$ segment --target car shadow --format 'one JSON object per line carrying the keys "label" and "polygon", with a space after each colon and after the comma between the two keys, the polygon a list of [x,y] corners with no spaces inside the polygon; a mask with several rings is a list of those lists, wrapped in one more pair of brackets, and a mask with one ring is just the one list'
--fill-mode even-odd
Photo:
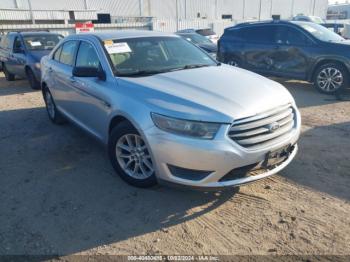
{"label": "car shadow", "polygon": [[12,82],[7,81],[2,73],[0,73],[0,97],[2,96],[6,96],[16,94],[20,94],[34,92],[38,92],[38,90],[35,90],[31,89],[29,84],[27,80],[25,79],[17,79],[17,77],[15,81],[10,81]]}
{"label": "car shadow", "polygon": [[331,95],[327,95],[319,93],[314,87],[313,84],[303,81],[289,80],[278,78],[273,78],[271,79],[280,83],[288,89],[294,98],[298,107],[301,108],[305,108],[315,106],[333,104],[340,102],[335,96]]}
{"label": "car shadow", "polygon": [[345,123],[315,127],[304,130],[298,143],[299,147],[299,151],[295,159],[286,169],[281,172],[281,175],[296,183],[313,189],[314,190],[326,193],[332,196],[350,201],[350,158],[349,154],[350,150],[350,122]]}
{"label": "car shadow", "polygon": [[152,232],[163,231],[166,238],[166,231],[173,226],[185,222],[212,211],[235,196],[237,190],[233,189],[225,191],[209,192],[182,190],[161,186],[150,189],[140,189],[127,185],[116,175],[109,162],[104,146],[71,124],[56,126],[49,121],[44,108],[0,111],[0,123],[6,122],[0,134],[0,185],[7,185],[0,188],[0,254],[32,254],[36,255],[51,254],[71,254],[140,236]]}

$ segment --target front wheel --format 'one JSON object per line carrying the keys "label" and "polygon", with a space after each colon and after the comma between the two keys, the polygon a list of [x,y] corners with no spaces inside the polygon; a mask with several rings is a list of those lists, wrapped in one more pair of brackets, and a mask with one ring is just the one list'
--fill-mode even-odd
{"label": "front wheel", "polygon": [[335,94],[341,90],[346,88],[348,84],[348,73],[345,67],[339,64],[335,63],[329,63],[319,67],[315,72],[314,83],[315,88],[320,92],[326,94]]}
{"label": "front wheel", "polygon": [[121,178],[128,183],[136,187],[147,188],[151,187],[157,184],[157,180],[156,180],[154,164],[152,160],[149,148],[141,136],[131,124],[125,121],[114,128],[111,132],[108,146],[109,156],[113,167]]}

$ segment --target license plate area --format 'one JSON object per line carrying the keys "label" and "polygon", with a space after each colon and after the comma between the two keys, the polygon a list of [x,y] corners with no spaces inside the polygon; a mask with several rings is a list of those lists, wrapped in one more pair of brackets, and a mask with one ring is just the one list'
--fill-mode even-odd
{"label": "license plate area", "polygon": [[263,166],[267,168],[273,167],[285,161],[290,155],[293,150],[294,146],[290,145],[288,145],[274,151],[269,151],[271,152],[267,153],[265,159],[264,164]]}

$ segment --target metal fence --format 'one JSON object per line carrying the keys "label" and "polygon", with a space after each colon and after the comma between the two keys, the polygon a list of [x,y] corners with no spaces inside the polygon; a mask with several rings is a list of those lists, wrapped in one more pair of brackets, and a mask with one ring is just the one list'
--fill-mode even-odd
{"label": "metal fence", "polygon": [[[210,28],[220,36],[221,36],[225,28],[234,25],[236,22],[229,20],[213,20],[205,19],[181,20],[177,21],[176,19],[146,19],[143,21],[122,20],[114,19],[118,23],[104,24],[94,24],[95,31],[120,30],[130,29],[147,30],[151,30],[165,32],[175,32],[179,30],[191,28],[195,29],[206,28]],[[48,31],[61,34],[65,36],[76,33],[74,24],[2,24],[0,27],[0,34],[4,34],[11,31]]]}

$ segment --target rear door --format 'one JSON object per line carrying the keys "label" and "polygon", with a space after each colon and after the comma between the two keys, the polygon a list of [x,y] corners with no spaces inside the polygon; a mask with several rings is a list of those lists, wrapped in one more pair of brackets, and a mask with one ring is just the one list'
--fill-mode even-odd
{"label": "rear door", "polygon": [[72,72],[75,61],[75,57],[78,45],[78,41],[74,40],[70,40],[63,43],[61,51],[58,49],[54,55],[53,59],[50,64],[50,67],[48,68],[49,72],[53,78],[54,87],[52,88],[53,96],[57,105],[61,111],[65,112],[68,116],[72,116],[72,105],[74,101],[71,96],[72,92],[71,86],[74,81],[73,80]]}
{"label": "rear door", "polygon": [[244,62],[246,68],[253,71],[264,74],[270,74],[273,70],[272,69],[273,64],[271,60],[271,56],[275,50],[275,38],[277,26],[273,25],[259,25],[240,29],[243,38],[245,42],[244,47]]}

